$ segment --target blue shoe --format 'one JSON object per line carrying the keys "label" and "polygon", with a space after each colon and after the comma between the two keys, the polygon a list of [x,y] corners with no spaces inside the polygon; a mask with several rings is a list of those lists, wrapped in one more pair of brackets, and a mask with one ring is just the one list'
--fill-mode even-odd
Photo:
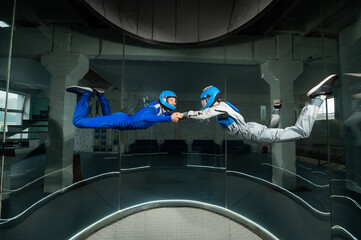
{"label": "blue shoe", "polygon": [[334,74],[331,75],[327,77],[317,85],[308,92],[307,95],[308,96],[311,98],[313,98],[322,95],[328,95],[332,94],[332,90],[334,82],[338,79],[338,75]]}
{"label": "blue shoe", "polygon": [[76,86],[71,86],[66,89],[67,92],[75,93],[79,95],[81,95],[85,93],[92,93],[93,91],[92,89],[88,87]]}
{"label": "blue shoe", "polygon": [[101,88],[93,88],[93,89],[96,93],[96,94],[99,98],[100,96],[104,96],[104,94],[105,90]]}

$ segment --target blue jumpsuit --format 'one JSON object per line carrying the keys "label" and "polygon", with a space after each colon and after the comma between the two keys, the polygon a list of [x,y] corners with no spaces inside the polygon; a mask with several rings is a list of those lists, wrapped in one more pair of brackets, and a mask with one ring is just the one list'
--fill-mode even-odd
{"label": "blue jumpsuit", "polygon": [[145,129],[150,127],[154,125],[159,122],[171,122],[171,116],[169,112],[164,113],[161,106],[159,102],[155,100],[145,107],[133,115],[128,115],[122,112],[111,114],[110,106],[107,100],[104,96],[98,96],[102,110],[104,116],[88,117],[88,106],[91,93],[84,93],[81,97],[76,106],[73,117],[73,123],[75,127],[82,128],[110,128],[120,130],[124,130]]}

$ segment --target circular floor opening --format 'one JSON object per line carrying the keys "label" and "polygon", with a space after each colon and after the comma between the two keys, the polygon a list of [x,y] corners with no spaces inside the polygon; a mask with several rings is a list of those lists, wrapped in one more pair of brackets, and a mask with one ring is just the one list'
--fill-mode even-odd
{"label": "circular floor opening", "polygon": [[244,217],[224,208],[204,203],[183,200],[177,201],[172,200],[170,201],[157,201],[136,206],[115,213],[97,222],[71,239],[85,239],[92,240],[101,239],[105,240],[124,239],[130,240],[137,239],[198,239],[245,239],[249,240],[268,239],[278,239],[265,229]]}

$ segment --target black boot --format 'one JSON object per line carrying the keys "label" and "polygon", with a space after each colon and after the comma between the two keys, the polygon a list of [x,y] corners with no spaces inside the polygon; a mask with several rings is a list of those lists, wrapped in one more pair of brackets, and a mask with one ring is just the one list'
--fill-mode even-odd
{"label": "black boot", "polygon": [[313,98],[322,95],[328,95],[332,94],[332,90],[334,82],[338,79],[338,75],[334,74],[328,76],[317,85],[308,92],[307,95],[308,96],[311,98]]}

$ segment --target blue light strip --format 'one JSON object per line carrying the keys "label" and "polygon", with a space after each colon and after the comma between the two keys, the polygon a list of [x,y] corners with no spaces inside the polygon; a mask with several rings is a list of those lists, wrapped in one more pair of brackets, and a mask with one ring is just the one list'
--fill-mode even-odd
{"label": "blue light strip", "polygon": [[[325,187],[329,187],[329,185],[319,185],[312,182],[306,179],[299,175],[282,168],[278,167],[275,166],[267,163],[262,163],[262,165],[269,165],[275,168],[278,168],[296,176],[304,180],[317,187],[323,188]],[[357,207],[361,209],[361,205],[355,200],[349,197],[341,195],[331,195],[331,198],[344,198],[349,200],[353,202]],[[350,180],[346,179],[332,179],[330,180],[335,182],[339,181],[344,182],[348,182],[352,184],[357,188],[360,190],[361,190],[361,189],[358,185],[358,184]]]}
{"label": "blue light strip", "polygon": [[344,232],[350,237],[354,240],[356,240],[358,239],[351,234],[351,233],[341,226],[337,225],[334,226],[330,229],[335,230],[340,230]]}
{"label": "blue light strip", "polygon": [[73,166],[70,166],[63,168],[47,174],[32,181],[19,188],[15,189],[11,190],[13,189],[4,189],[2,190],[8,192],[6,193],[11,193],[19,191],[36,182],[46,177],[56,173],[59,172],[60,172],[68,168],[72,167]]}
{"label": "blue light strip", "polygon": [[154,153],[133,153],[123,154],[121,155],[125,157],[138,156],[157,155],[168,155],[168,152],[156,152]]}
{"label": "blue light strip", "polygon": [[346,196],[340,195],[331,195],[331,198],[341,198],[346,199],[354,203],[356,206],[357,207],[361,210],[361,206],[358,202],[351,198]]}
{"label": "blue light strip", "polygon": [[131,171],[145,169],[150,168],[150,167],[148,164],[147,166],[143,166],[131,168],[127,168],[121,169],[121,172]]}
{"label": "blue light strip", "polygon": [[61,193],[66,190],[72,187],[87,181],[104,176],[111,175],[119,175],[119,172],[107,172],[109,173],[104,173],[99,175],[88,178],[75,183],[63,188],[56,191],[52,193],[45,197],[33,204],[25,210],[17,215],[11,218],[7,219],[0,219],[0,225],[7,223],[14,220],[18,218],[34,207],[40,203],[45,201],[46,200],[59,193]]}
{"label": "blue light strip", "polygon": [[202,168],[214,169],[221,170],[225,170],[225,167],[215,167],[211,166],[197,165],[188,164],[185,166],[189,167]]}
{"label": "blue light strip", "polygon": [[[32,181],[19,188],[15,189],[11,190],[13,189],[7,190],[9,189],[2,189],[7,193],[13,193],[19,191],[36,182],[46,177],[56,173],[59,172],[60,172],[68,168],[72,167],[73,166],[69,166],[64,168],[47,174]],[[120,170],[125,172],[128,171],[137,170],[149,168],[151,167],[148,165],[144,166],[131,168],[125,168]]]}
{"label": "blue light strip", "polygon": [[299,175],[284,168],[278,167],[271,164],[266,163],[262,163],[262,165],[266,165],[270,166],[274,168],[276,168],[283,171],[287,171],[286,172],[298,177],[303,180],[307,182],[316,187],[322,188],[326,188],[329,187],[329,184],[321,185],[314,183],[307,179]]}
{"label": "blue light strip", "polygon": [[233,171],[228,171],[226,172],[235,173],[241,175],[242,175],[262,181],[275,187],[279,188],[288,193],[295,198],[302,202],[312,210],[316,213],[317,213],[323,216],[329,216],[330,214],[330,212],[323,212],[317,209],[312,206],[307,202],[300,197],[296,195],[288,190],[276,184],[270,182],[264,179],[253,176],[245,173]]}
{"label": "blue light strip", "polygon": [[[119,172],[110,172],[91,177],[78,182],[68,186],[55,192],[40,200],[32,205],[24,211],[16,216],[12,218],[6,219],[0,219],[0,225],[11,221],[21,216],[34,207],[38,204],[55,195],[74,186],[83,182],[87,181],[104,176],[110,175],[119,174]],[[323,215],[329,215],[329,213],[322,212],[316,209],[311,206],[305,201],[296,195],[286,189],[283,188],[266,180],[247,174],[241,172],[233,171],[228,171],[226,172],[242,175],[262,181],[286,191],[293,196],[303,202],[309,207],[316,212]],[[158,203],[174,201],[177,202],[194,202],[196,201],[184,200],[163,200],[159,201],[153,201],[136,205],[130,207],[116,212],[100,220],[86,228],[82,231],[70,239],[72,239],[77,236],[82,232],[90,228],[96,224],[103,221],[108,218],[114,215],[127,210],[137,207],[152,203]],[[225,211],[228,211],[239,216],[243,218],[250,223],[256,225],[261,228],[266,232],[270,234],[267,230],[261,227],[257,224],[250,220],[245,218],[242,216],[229,210],[213,205],[203,203],[201,204],[207,205],[221,209]],[[361,211],[361,207],[359,203],[351,198],[345,196],[339,195],[332,195],[331,198],[343,198],[352,201]],[[354,239],[357,239],[349,232],[344,228],[337,225],[331,228],[334,230],[340,230],[344,232]],[[188,165],[186,166],[198,168],[220,169],[224,170],[225,168],[220,167],[216,167],[197,165]],[[150,166],[143,166],[134,168],[122,169],[122,171],[129,171],[150,168]],[[56,173],[70,167],[66,167],[66,168],[59,170],[53,172],[43,176],[42,179],[46,176]],[[348,181],[350,180],[337,179],[333,179],[333,181]],[[30,183],[21,188],[22,189],[31,184]],[[32,182],[32,183],[38,181],[40,178]],[[17,191],[21,189],[15,190]]]}
{"label": "blue light strip", "polygon": [[[66,190],[81,183],[91,180],[101,177],[109,175],[119,175],[119,172],[107,172],[109,173],[105,173],[95,176],[85,179],[70,185],[66,187],[56,191],[41,199],[40,200],[33,204],[25,210],[17,215],[11,218],[7,219],[0,219],[0,225],[3,224],[7,223],[16,219],[20,217],[32,208],[39,204],[40,203],[48,199],[53,196]],[[140,167],[121,169],[122,172],[131,171],[137,170],[150,168],[150,166],[142,166]],[[28,184],[17,190],[16,191],[18,191],[35,182],[46,176],[53,174],[59,171],[61,171],[70,167],[66,167],[66,168],[52,172]],[[14,191],[11,192],[15,192],[15,190]]]}
{"label": "blue light strip", "polygon": [[[234,173],[240,175],[247,176],[247,177],[256,179],[266,183],[283,190],[284,191],[288,193],[295,198],[302,202],[312,210],[317,213],[323,216],[329,216],[330,214],[330,212],[323,212],[315,208],[308,203],[304,200],[298,196],[286,189],[280,186],[270,182],[264,179],[256,177],[255,176],[240,172],[234,171],[227,171],[227,173]],[[198,168],[206,168],[215,169],[215,167],[208,167],[202,166],[192,165],[193,167]]]}

